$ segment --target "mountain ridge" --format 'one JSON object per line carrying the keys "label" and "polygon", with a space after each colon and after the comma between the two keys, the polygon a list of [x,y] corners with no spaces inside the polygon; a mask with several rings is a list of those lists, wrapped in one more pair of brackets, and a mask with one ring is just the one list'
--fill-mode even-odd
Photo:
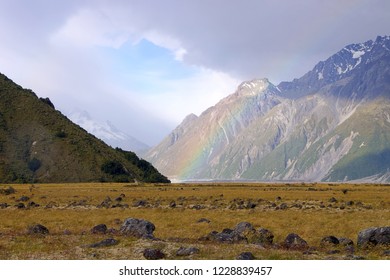
{"label": "mountain ridge", "polygon": [[137,157],[134,153],[112,148],[79,126],[75,124],[57,110],[48,98],[40,98],[31,90],[22,88],[4,75],[0,73],[0,183],[27,183],[36,182],[40,183],[81,182],[102,182],[106,181],[127,182],[139,181],[144,182],[168,182],[167,178],[159,173],[150,163]]}
{"label": "mountain ridge", "polygon": [[[378,118],[382,121],[385,115],[376,116],[372,106],[376,104],[387,113],[390,93],[390,36],[378,36],[375,41],[371,40],[360,44],[350,44],[329,58],[315,65],[313,69],[301,77],[290,82],[283,82],[276,86],[271,84],[266,78],[241,83],[235,92],[208,109],[191,122],[183,122],[173,131],[180,132],[176,137],[177,141],[168,145],[167,138],[149,151],[146,157],[170,178],[182,180],[210,179],[215,180],[306,180],[310,181],[333,180],[338,181],[363,179],[353,173],[352,166],[372,171],[360,173],[366,177],[387,178],[386,172],[390,165],[387,155],[387,135],[390,130],[386,121],[375,122],[375,135],[383,133],[383,137],[370,137],[370,125],[360,125],[359,117],[370,120]],[[378,174],[368,165],[379,160],[386,168],[377,168]],[[361,147],[363,141],[373,146],[369,149]],[[382,146],[381,150],[375,151],[375,146]],[[253,81],[260,81],[257,88]],[[360,164],[353,163],[358,157]]]}

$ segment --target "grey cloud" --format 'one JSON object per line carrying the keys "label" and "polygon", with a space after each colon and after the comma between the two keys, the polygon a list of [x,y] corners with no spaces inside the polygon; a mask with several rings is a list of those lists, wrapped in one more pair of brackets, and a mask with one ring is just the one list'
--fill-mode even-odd
{"label": "grey cloud", "polygon": [[[221,0],[207,1],[203,0],[193,1],[167,0],[169,1],[138,1],[122,2],[127,8],[120,11],[124,13],[131,12],[134,16],[129,21],[144,30],[152,29],[175,37],[181,41],[183,46],[188,52],[184,58],[185,62],[223,71],[244,79],[249,78],[270,76],[277,80],[294,78],[294,70],[298,74],[302,74],[310,69],[314,64],[342,48],[345,44],[373,39],[378,35],[386,35],[390,21],[390,2],[385,0],[367,1],[335,0],[329,1],[315,0],[277,1],[265,0],[225,1]],[[290,61],[306,55],[306,59],[300,63],[296,62],[296,69],[291,69],[290,73],[285,73],[283,61]],[[106,3],[112,5],[112,1]]]}

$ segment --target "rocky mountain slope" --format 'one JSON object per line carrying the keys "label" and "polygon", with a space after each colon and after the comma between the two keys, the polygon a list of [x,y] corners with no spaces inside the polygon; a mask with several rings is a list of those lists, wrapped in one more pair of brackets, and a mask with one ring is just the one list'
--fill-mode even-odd
{"label": "rocky mountain slope", "polygon": [[0,182],[72,182],[105,181],[116,181],[131,182],[135,180],[147,182],[168,182],[167,178],[159,173],[150,163],[137,157],[134,153],[112,148],[69,120],[60,112],[56,110],[49,99],[38,98],[31,90],[24,89],[0,73]]}
{"label": "rocky mountain slope", "polygon": [[266,78],[242,83],[235,92],[204,112],[200,116],[190,115],[166,138],[158,145],[149,151],[146,158],[170,178],[181,180],[266,180],[349,181],[353,180],[370,181],[390,181],[390,36],[379,37],[374,41],[349,45],[326,60],[318,63],[315,67],[301,78],[274,86]]}

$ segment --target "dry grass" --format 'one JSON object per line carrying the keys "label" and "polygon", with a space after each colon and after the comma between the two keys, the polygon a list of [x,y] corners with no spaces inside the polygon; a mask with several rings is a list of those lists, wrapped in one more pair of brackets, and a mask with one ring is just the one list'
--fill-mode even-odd
{"label": "dry grass", "polygon": [[[275,248],[264,249],[257,245],[245,244],[222,244],[197,241],[202,237],[214,230],[220,231],[226,228],[232,228],[238,223],[244,221],[250,222],[255,228],[262,227],[269,229],[274,233],[274,243],[281,243],[289,233],[297,233],[313,247],[319,248],[321,239],[325,236],[332,235],[350,238],[355,242],[359,231],[369,227],[390,226],[390,186],[385,185],[319,184],[188,184],[153,185],[106,184],[92,183],[88,184],[62,184],[28,185],[13,185],[17,192],[10,195],[0,194],[0,203],[7,203],[8,207],[0,210],[0,259],[142,259],[142,250],[147,247],[158,247],[167,254],[167,258],[176,259],[175,251],[182,246],[197,246],[201,253],[186,258],[203,259],[233,259],[242,251],[251,251],[257,258],[270,259],[305,259],[342,258],[347,254],[343,251],[330,256],[318,248],[313,254],[307,255],[299,251],[288,251]],[[103,223],[110,228],[118,229],[122,221],[129,217],[145,219],[154,223],[156,227],[154,235],[162,241],[150,241],[113,235],[121,242],[115,246],[97,249],[86,248],[87,245],[108,237],[93,235],[89,231],[93,226]],[[26,235],[27,226],[35,223],[45,225],[50,231],[50,235],[43,237]],[[120,203],[129,207],[103,208],[96,207],[109,196],[112,201],[122,194],[126,195]],[[355,253],[370,259],[387,259],[382,255],[384,248],[369,250],[358,249]],[[16,204],[23,195],[31,198],[23,204],[34,202],[40,206],[17,210]],[[211,223],[196,223],[200,218],[207,218]],[[174,200],[176,207],[169,207]],[[248,203],[253,203],[256,207],[250,207]],[[136,206],[142,200],[141,206]]]}

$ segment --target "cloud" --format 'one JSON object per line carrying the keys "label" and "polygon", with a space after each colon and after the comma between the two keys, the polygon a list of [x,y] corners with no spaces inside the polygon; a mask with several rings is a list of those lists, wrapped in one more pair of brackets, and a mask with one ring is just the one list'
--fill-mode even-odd
{"label": "cloud", "polygon": [[325,59],[349,43],[362,42],[380,35],[388,35],[390,1],[384,0],[298,0],[294,1],[254,0],[194,0],[190,1],[172,0],[157,1],[153,0],[77,0],[61,1],[39,0],[35,1],[3,0],[0,12],[0,59],[1,71],[23,86],[31,88],[41,96],[49,96],[58,108],[64,111],[71,111],[73,107],[80,107],[99,119],[111,121],[116,126],[149,144],[155,144],[173,128],[189,113],[200,113],[223,97],[233,92],[238,84],[244,80],[266,77],[275,83],[299,77],[312,68],[319,61]]}

